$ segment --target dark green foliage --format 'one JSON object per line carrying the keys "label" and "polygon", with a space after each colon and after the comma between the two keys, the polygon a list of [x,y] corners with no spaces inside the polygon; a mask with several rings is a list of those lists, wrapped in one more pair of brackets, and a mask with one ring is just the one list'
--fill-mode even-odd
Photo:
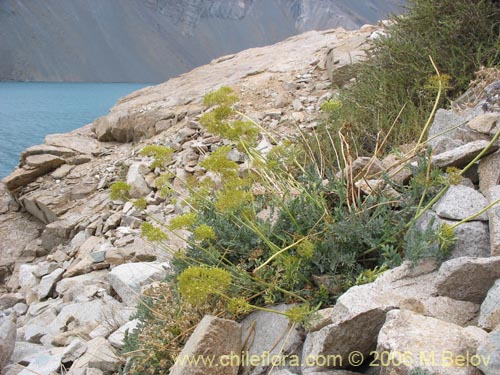
{"label": "dark green foliage", "polygon": [[391,137],[392,144],[398,144],[415,140],[421,131],[430,113],[436,97],[439,80],[429,58],[432,57],[442,77],[443,91],[440,105],[447,105],[449,100],[454,98],[466,89],[469,82],[474,78],[474,74],[480,67],[497,65],[500,61],[500,4],[489,0],[410,0],[408,13],[394,19],[395,23],[389,27],[387,35],[378,39],[370,51],[368,60],[355,66],[353,74],[356,78],[356,83],[350,87],[341,91],[340,99],[343,105],[332,113],[331,122],[337,129],[346,123],[351,126],[361,148],[372,152],[376,143],[376,138],[379,131],[388,131],[403,107],[403,112]]}

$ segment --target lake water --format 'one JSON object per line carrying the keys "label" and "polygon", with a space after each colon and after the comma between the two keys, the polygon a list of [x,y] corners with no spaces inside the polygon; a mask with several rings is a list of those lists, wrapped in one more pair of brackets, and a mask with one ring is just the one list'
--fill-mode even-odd
{"label": "lake water", "polygon": [[64,133],[83,126],[91,122],[98,117],[105,115],[118,99],[134,91],[146,86],[146,84],[112,83],[35,83],[13,82],[0,82],[0,179],[9,174],[18,163],[20,154],[24,149],[33,145],[43,143],[44,138],[47,134],[58,133]]}

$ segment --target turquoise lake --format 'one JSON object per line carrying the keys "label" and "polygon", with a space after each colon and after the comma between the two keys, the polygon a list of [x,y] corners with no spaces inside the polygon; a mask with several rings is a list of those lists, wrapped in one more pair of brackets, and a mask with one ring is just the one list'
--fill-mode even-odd
{"label": "turquoise lake", "polygon": [[149,85],[148,84],[120,83],[36,83],[14,82],[0,82],[0,179],[9,174],[18,163],[20,154],[24,149],[33,145],[43,143],[44,138],[47,134],[58,133],[64,133],[83,126],[91,122],[98,117],[105,115],[118,99],[134,91]]}

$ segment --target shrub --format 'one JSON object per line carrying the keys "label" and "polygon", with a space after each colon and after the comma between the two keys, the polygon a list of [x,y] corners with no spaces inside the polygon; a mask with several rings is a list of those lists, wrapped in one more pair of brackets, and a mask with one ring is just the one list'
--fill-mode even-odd
{"label": "shrub", "polygon": [[130,189],[131,191],[131,186],[125,182],[123,181],[117,181],[110,186],[110,198],[113,200],[122,200],[124,201],[129,199]]}
{"label": "shrub", "polygon": [[[300,143],[276,148],[267,159],[248,143],[243,144],[250,171],[242,176],[238,164],[229,160],[226,155],[234,148],[243,145],[235,141],[219,148],[203,160],[202,165],[214,175],[214,181],[206,177],[202,183],[187,184],[191,197],[187,202],[191,211],[175,217],[163,227],[145,223],[141,229],[148,240],[167,244],[168,237],[163,228],[180,237],[186,229],[190,234],[185,238],[187,250],[174,253],[170,289],[165,298],[157,294],[144,301],[146,308],[140,317],[144,326],[128,340],[127,351],[140,354],[132,359],[132,374],[146,373],[157,374],[159,366],[168,365],[185,342],[187,332],[197,323],[196,317],[207,313],[236,318],[255,310],[274,311],[265,306],[281,302],[296,303],[295,307],[283,313],[293,323],[307,325],[318,308],[334,302],[338,295],[351,286],[371,282],[386,269],[400,264],[407,254],[407,237],[417,213],[422,212],[447,182],[440,171],[432,168],[426,163],[428,154],[423,154],[414,172],[415,177],[408,186],[398,185],[386,178],[396,196],[379,191],[364,195],[350,181],[351,164],[346,166],[346,172],[338,176],[331,166],[300,162],[298,158],[315,152],[307,141],[317,139],[313,136]],[[211,95],[210,103],[216,101],[227,107],[219,121],[227,124],[213,123],[212,130],[232,128],[237,113],[226,102],[234,103],[231,90],[224,89]],[[429,244],[431,249],[441,250],[438,236],[431,232],[413,241],[416,245]],[[152,354],[144,353],[148,345],[154,347]],[[256,123],[251,133],[263,131]],[[344,148],[349,148],[348,139],[343,139]],[[413,252],[415,259],[423,254]],[[248,134],[247,128],[240,130]],[[310,156],[305,160],[316,160]],[[260,193],[254,194],[258,186]]]}
{"label": "shrub", "polygon": [[[330,120],[336,130],[347,123],[352,128],[361,149],[373,152],[379,131],[387,132],[396,120],[397,126],[391,137],[392,145],[412,141],[418,136],[433,106],[440,80],[443,91],[439,105],[445,105],[466,89],[474,74],[482,66],[492,66],[500,62],[500,6],[498,2],[489,0],[410,0],[407,14],[392,18],[394,23],[387,28],[387,34],[375,40],[373,47],[368,52],[368,59],[353,68],[356,79],[355,84],[341,91],[339,99],[343,105],[335,106]],[[429,57],[433,59],[441,75],[441,80],[437,76]]]}

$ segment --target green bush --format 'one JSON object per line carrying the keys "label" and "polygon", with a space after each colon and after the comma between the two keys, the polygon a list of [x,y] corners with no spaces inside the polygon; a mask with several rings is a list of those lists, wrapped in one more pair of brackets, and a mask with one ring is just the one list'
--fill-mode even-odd
{"label": "green bush", "polygon": [[[251,146],[254,142],[240,143],[236,136],[233,142],[219,148],[199,163],[216,177],[199,181],[185,181],[191,195],[187,202],[191,211],[173,218],[168,225],[145,223],[142,228],[144,237],[168,246],[168,238],[188,231],[186,251],[174,253],[170,290],[165,298],[154,293],[145,300],[140,318],[144,326],[127,340],[127,350],[133,359],[129,364],[132,374],[157,374],[161,366],[170,366],[200,316],[209,313],[237,319],[254,310],[274,311],[266,306],[282,302],[298,304],[283,314],[293,323],[307,325],[319,307],[332,304],[341,293],[351,286],[371,282],[382,272],[401,263],[406,256],[407,234],[417,213],[427,206],[447,182],[440,171],[426,164],[428,154],[422,155],[411,184],[404,186],[385,179],[393,194],[375,190],[372,194],[363,194],[351,184],[345,173],[337,177],[335,169],[313,163],[302,163],[298,158],[312,152],[312,145],[306,142],[276,148],[267,159]],[[210,127],[218,136],[232,128],[239,114],[226,104],[235,100],[230,90],[225,89],[209,96],[211,104],[226,107],[218,116]],[[245,150],[249,171],[242,173],[238,164],[228,159],[228,153],[237,146]],[[428,235],[412,240],[415,248],[424,244],[440,252],[439,237],[429,231]],[[245,134],[256,134],[262,130],[255,124],[248,123],[239,130]],[[423,254],[413,251],[415,259]],[[155,349],[146,353],[148,346]],[[432,252],[423,256],[435,256]]]}
{"label": "green bush", "polygon": [[352,71],[357,80],[351,87],[341,90],[339,99],[343,105],[335,107],[330,119],[335,129],[348,124],[356,135],[358,147],[366,151],[373,151],[380,131],[387,132],[397,119],[395,131],[391,133],[391,144],[396,145],[415,140],[420,133],[430,113],[435,101],[440,81],[429,57],[433,59],[441,75],[442,93],[439,105],[447,105],[449,101],[465,90],[477,70],[482,66],[495,66],[500,62],[500,6],[498,2],[487,0],[410,0],[407,13],[393,19],[394,23],[388,27],[386,36],[378,38],[368,53],[369,58],[364,62],[356,65]]}

